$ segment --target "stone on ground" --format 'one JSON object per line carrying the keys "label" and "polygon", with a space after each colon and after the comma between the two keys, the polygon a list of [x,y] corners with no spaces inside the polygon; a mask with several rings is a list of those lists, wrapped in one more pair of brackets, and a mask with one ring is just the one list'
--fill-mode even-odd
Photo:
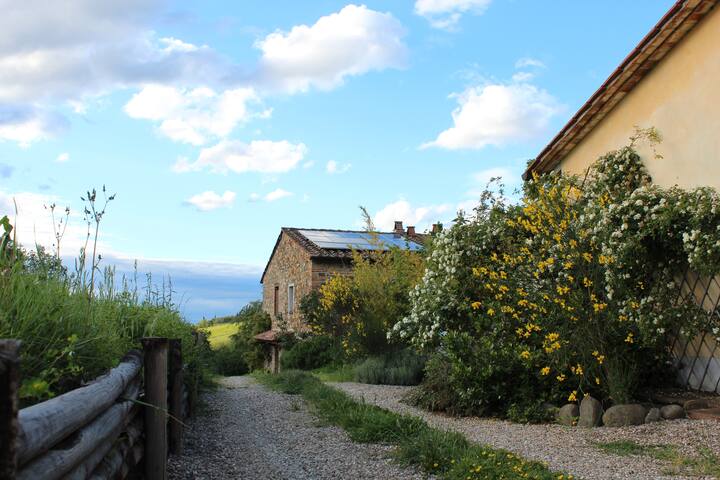
{"label": "stone on ground", "polygon": [[588,395],[584,397],[580,404],[578,426],[588,428],[595,427],[599,425],[602,418],[603,409],[600,401]]}
{"label": "stone on ground", "polygon": [[673,404],[671,405],[664,405],[660,410],[661,417],[668,420],[680,419],[685,417],[685,412],[684,408],[678,405]]}
{"label": "stone on ground", "polygon": [[647,409],[643,406],[639,404],[622,404],[610,407],[604,414],[602,418],[604,425],[610,427],[618,427],[644,424],[647,413]]}
{"label": "stone on ground", "polygon": [[663,419],[661,412],[659,408],[651,408],[647,414],[645,418],[645,423],[652,423],[660,421]]}
{"label": "stone on ground", "polygon": [[563,425],[573,426],[579,417],[580,413],[578,405],[573,403],[574,404],[567,404],[560,408],[557,415],[557,422]]}

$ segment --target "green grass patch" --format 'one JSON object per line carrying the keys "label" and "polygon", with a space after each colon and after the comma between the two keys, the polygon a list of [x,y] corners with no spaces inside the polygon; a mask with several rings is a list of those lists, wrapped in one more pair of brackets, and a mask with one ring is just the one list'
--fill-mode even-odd
{"label": "green grass patch", "polygon": [[221,347],[230,344],[231,340],[231,336],[237,333],[239,328],[237,323],[234,322],[230,323],[222,323],[202,328],[202,330],[206,332],[208,336],[208,340],[212,349],[216,350]]}
{"label": "green grass patch", "polygon": [[650,457],[668,462],[672,465],[666,469],[668,474],[687,474],[695,476],[705,476],[720,477],[720,458],[706,447],[696,447],[697,456],[689,456],[682,454],[674,445],[644,445],[631,441],[624,441],[602,442],[596,443],[597,447],[607,453],[623,456],[637,455]]}
{"label": "green grass patch", "polygon": [[573,479],[571,475],[552,472],[543,464],[526,460],[512,453],[471,443],[461,434],[432,428],[419,418],[394,413],[366,403],[357,401],[341,391],[323,384],[318,377],[306,372],[289,370],[276,375],[261,373],[253,374],[259,382],[274,390],[285,393],[302,395],[320,419],[343,428],[354,441],[366,443],[384,443],[396,445],[396,458],[403,464],[416,466],[445,480],[516,479],[526,478],[535,479]]}
{"label": "green grass patch", "polygon": [[354,372],[354,365],[346,364],[339,365],[330,365],[313,370],[310,372],[323,382],[351,382],[355,381]]}

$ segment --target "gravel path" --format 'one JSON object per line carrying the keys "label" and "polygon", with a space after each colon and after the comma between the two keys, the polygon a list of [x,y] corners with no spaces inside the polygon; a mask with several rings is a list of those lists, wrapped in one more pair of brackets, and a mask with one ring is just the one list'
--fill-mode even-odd
{"label": "gravel path", "polygon": [[524,425],[498,420],[472,417],[466,418],[454,418],[409,406],[401,401],[411,387],[384,386],[353,383],[336,383],[331,384],[357,398],[395,412],[418,416],[434,427],[458,431],[473,441],[512,451],[526,458],[546,462],[552,470],[563,470],[578,477],[589,479],[676,479],[684,477],[670,476],[666,473],[669,464],[646,456],[620,456],[604,454],[593,443],[623,440],[630,440],[647,445],[674,444],[684,454],[692,456],[696,454],[694,445],[706,446],[720,456],[720,425],[715,421],[698,421],[684,420],[668,421],[634,427],[585,429],[551,425]]}
{"label": "gravel path", "polygon": [[226,377],[218,390],[204,396],[208,408],[192,421],[186,430],[183,456],[169,458],[169,479],[199,480],[204,479],[270,479],[274,480],[315,479],[395,479],[399,480],[422,479],[426,476],[410,469],[403,468],[391,461],[391,446],[353,443],[341,428],[319,425],[317,419],[310,413],[301,397],[271,392],[258,385],[249,377]]}

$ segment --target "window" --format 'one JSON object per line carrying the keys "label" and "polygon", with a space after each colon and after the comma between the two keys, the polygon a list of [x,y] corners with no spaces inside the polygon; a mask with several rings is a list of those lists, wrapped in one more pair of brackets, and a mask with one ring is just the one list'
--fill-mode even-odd
{"label": "window", "polygon": [[274,294],[273,313],[276,318],[279,312],[279,298],[278,300],[279,294],[279,286],[276,285],[274,288]]}
{"label": "window", "polygon": [[288,314],[293,314],[294,310],[295,294],[295,286],[291,284],[291,285],[288,286],[288,308],[287,310]]}

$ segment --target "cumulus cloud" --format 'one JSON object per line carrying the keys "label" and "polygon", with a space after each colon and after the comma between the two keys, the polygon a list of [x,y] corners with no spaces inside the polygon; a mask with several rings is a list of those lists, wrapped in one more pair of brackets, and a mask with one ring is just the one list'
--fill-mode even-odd
{"label": "cumulus cloud", "polygon": [[254,116],[266,117],[270,115],[270,110],[255,112],[251,110],[250,105],[259,103],[260,99],[254,89],[248,87],[227,90],[219,94],[209,87],[185,89],[162,85],[148,85],[134,95],[124,108],[125,112],[132,118],[146,119],[158,122],[158,129],[162,134],[175,141],[197,145],[205,144],[209,138],[223,138],[229,135],[238,124],[244,123]]}
{"label": "cumulus cloud", "polygon": [[69,153],[65,152],[63,153],[61,153],[57,156],[55,161],[59,163],[63,163],[68,161],[70,157]]}
{"label": "cumulus cloud", "polygon": [[221,195],[213,191],[206,191],[195,195],[186,200],[186,203],[195,206],[200,211],[209,211],[224,207],[226,208],[232,206],[236,197],[236,193],[231,191],[226,191]]}
{"label": "cumulus cloud", "polygon": [[255,80],[263,86],[291,93],[308,91],[311,87],[326,90],[341,85],[346,77],[363,74],[367,72],[401,67],[405,64],[407,49],[403,41],[405,31],[401,24],[389,13],[381,13],[368,8],[351,4],[344,7],[340,11],[320,18],[312,25],[297,25],[288,32],[277,31],[256,42],[255,46],[262,52]]}
{"label": "cumulus cloud", "polygon": [[489,145],[502,145],[512,141],[520,141],[534,138],[543,133],[551,119],[561,111],[561,107],[557,100],[548,92],[529,83],[519,83],[503,84],[498,83],[471,87],[456,96],[458,105],[452,113],[453,126],[440,133],[434,141],[423,144],[421,148],[436,147],[453,150],[462,149],[479,149]]}
{"label": "cumulus cloud", "polygon": [[341,174],[347,172],[351,168],[351,164],[347,163],[348,164],[340,164],[333,160],[329,160],[326,165],[326,172],[329,174]]}
{"label": "cumulus cloud", "polygon": [[248,143],[233,140],[229,141],[222,141],[211,147],[202,149],[196,161],[191,163],[185,157],[181,157],[173,167],[173,171],[180,173],[208,169],[212,172],[225,174],[229,172],[238,173],[254,172],[265,173],[283,173],[294,169],[303,159],[307,152],[307,147],[303,144],[293,144],[287,141],[254,140]]}
{"label": "cumulus cloud", "polygon": [[418,231],[426,230],[432,223],[453,213],[452,205],[448,204],[422,206],[418,207],[411,205],[412,204],[403,198],[398,201],[388,204],[378,211],[373,217],[373,222],[378,229],[382,231],[391,231],[394,226],[394,221],[398,220],[402,220],[405,225],[415,226]]}
{"label": "cumulus cloud", "polygon": [[61,115],[29,105],[9,104],[3,104],[0,100],[0,141],[6,140],[16,142],[22,147],[27,147],[36,141],[53,137],[64,131],[68,125],[67,120]]}
{"label": "cumulus cloud", "polygon": [[472,13],[478,15],[483,13],[491,2],[491,0],[416,0],[414,8],[415,13],[426,18],[434,28],[453,30],[464,13]]}

